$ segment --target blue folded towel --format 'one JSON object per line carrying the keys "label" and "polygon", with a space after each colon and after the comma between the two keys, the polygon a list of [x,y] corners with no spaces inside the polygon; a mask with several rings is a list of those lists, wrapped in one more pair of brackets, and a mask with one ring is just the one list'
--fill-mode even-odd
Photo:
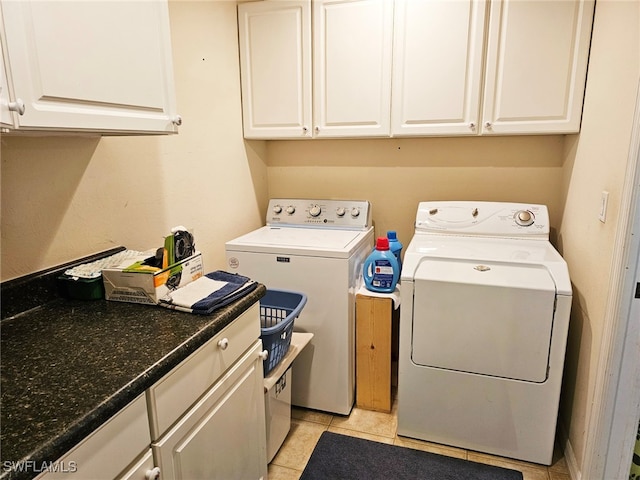
{"label": "blue folded towel", "polygon": [[210,314],[214,311],[227,305],[249,293],[257,288],[257,283],[245,276],[218,270],[210,273],[186,285],[168,293],[165,297],[161,299],[159,304],[164,307],[197,314],[206,315]]}

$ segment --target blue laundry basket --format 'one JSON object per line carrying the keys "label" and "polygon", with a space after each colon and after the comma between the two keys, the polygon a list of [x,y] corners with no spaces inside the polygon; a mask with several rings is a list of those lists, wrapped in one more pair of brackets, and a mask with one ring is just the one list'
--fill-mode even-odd
{"label": "blue laundry basket", "polygon": [[273,290],[267,289],[265,296],[260,299],[261,338],[263,343],[263,348],[268,351],[268,357],[263,362],[263,368],[265,377],[279,364],[289,350],[294,321],[300,314],[307,301],[306,295],[298,292],[283,290]]}

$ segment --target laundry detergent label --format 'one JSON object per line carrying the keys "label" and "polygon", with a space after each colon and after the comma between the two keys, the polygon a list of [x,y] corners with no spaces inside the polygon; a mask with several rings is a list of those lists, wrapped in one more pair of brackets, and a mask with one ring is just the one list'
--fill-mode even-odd
{"label": "laundry detergent label", "polygon": [[375,260],[373,267],[373,272],[372,285],[376,287],[385,288],[389,288],[393,285],[393,281],[394,273],[393,267],[390,261],[385,259]]}

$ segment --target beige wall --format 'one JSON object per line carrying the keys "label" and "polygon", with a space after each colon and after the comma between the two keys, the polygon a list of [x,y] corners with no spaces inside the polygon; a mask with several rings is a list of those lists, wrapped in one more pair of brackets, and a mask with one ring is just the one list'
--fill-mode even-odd
{"label": "beige wall", "polygon": [[562,183],[564,136],[520,136],[518,137],[349,140],[274,141],[267,144],[268,158],[269,193],[273,197],[314,197],[367,199],[371,201],[376,235],[384,235],[388,229],[396,230],[401,242],[407,246],[411,238],[418,202],[432,200],[472,200],[505,201],[548,204],[553,228],[557,228],[562,214]]}
{"label": "beige wall", "polygon": [[[566,201],[560,232],[563,254],[569,265],[574,289],[574,298],[565,372],[565,380],[561,409],[562,424],[569,436],[570,444],[577,465],[581,466],[586,458],[585,453],[598,364],[600,360],[603,334],[612,319],[608,318],[607,307],[611,293],[609,288],[617,226],[620,216],[620,205],[629,149],[636,94],[640,77],[640,1],[597,0],[581,134],[568,142],[563,181]],[[598,220],[599,203],[602,190],[610,193],[606,224]]]}
{"label": "beige wall", "polygon": [[203,252],[205,271],[225,268],[224,242],[261,225],[267,200],[266,166],[261,158],[265,142],[255,142],[246,149],[242,136],[235,2],[170,1],[170,10],[177,103],[183,122],[178,135],[168,137],[48,138],[3,136],[1,140],[2,180],[2,280],[13,278],[119,245],[142,250],[159,247],[172,226],[183,225],[194,230],[197,248]]}

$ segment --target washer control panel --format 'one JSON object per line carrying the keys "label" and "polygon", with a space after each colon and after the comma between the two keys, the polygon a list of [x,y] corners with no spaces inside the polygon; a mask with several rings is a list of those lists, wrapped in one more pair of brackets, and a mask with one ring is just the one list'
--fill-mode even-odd
{"label": "washer control panel", "polygon": [[324,228],[365,229],[371,225],[371,209],[369,201],[355,200],[329,200],[307,199],[279,199],[270,199],[266,217],[266,225],[298,226]]}
{"label": "washer control panel", "polygon": [[417,232],[445,234],[528,238],[542,238],[547,239],[549,234],[549,220],[547,207],[543,205],[493,202],[481,202],[451,201],[449,202],[420,202],[418,209],[415,226]]}

